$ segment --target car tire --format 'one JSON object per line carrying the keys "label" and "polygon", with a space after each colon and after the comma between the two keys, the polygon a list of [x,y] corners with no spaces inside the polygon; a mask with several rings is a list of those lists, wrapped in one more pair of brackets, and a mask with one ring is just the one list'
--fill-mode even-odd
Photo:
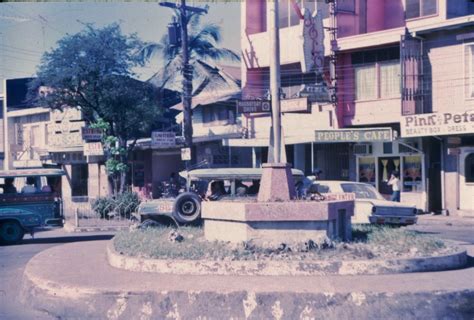
{"label": "car tire", "polygon": [[189,224],[194,223],[200,220],[201,212],[201,201],[200,197],[196,194],[191,192],[186,192],[177,196],[174,203],[173,210],[173,216],[177,222],[184,224]]}
{"label": "car tire", "polygon": [[0,223],[0,242],[7,245],[15,244],[19,242],[23,239],[24,235],[24,230],[18,222],[13,220],[8,220]]}

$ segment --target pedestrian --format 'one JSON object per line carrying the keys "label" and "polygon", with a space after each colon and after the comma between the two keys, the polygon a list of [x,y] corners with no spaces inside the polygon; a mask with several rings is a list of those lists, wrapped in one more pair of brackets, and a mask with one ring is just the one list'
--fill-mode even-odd
{"label": "pedestrian", "polygon": [[387,181],[387,185],[392,186],[392,192],[391,201],[400,202],[400,189],[401,189],[399,177],[399,173],[397,171],[393,171],[395,172],[392,172],[391,176],[388,182]]}

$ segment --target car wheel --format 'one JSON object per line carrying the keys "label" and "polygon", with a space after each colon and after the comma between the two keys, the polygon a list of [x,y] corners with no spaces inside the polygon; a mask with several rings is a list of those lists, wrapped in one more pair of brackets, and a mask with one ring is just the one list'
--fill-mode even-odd
{"label": "car wheel", "polygon": [[173,209],[173,217],[180,223],[187,224],[196,222],[200,219],[201,211],[201,200],[199,196],[194,193],[187,192],[181,194],[177,197],[176,197]]}
{"label": "car wheel", "polygon": [[16,221],[6,221],[1,223],[0,228],[0,242],[9,245],[17,243],[22,240],[24,235],[24,231],[20,224]]}

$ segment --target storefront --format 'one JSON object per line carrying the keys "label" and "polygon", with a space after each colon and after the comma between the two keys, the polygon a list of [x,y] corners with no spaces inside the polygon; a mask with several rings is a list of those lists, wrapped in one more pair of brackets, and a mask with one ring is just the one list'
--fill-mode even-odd
{"label": "storefront", "polygon": [[441,164],[439,173],[441,182],[442,209],[449,214],[474,215],[474,111],[466,111],[464,112],[445,112],[426,114],[412,115],[403,117],[401,124],[401,133],[402,137],[433,137],[437,139],[441,145],[440,152]]}

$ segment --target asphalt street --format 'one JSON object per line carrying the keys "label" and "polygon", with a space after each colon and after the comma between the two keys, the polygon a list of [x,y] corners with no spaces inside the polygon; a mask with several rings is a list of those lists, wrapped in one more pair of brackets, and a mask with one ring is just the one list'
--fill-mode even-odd
{"label": "asphalt street", "polygon": [[24,269],[28,261],[36,254],[51,247],[71,242],[101,240],[108,240],[114,235],[110,232],[94,233],[77,233],[75,234],[67,233],[60,229],[38,232],[33,239],[28,235],[25,236],[25,240],[20,244],[12,246],[0,246],[0,319],[11,320],[16,319],[20,320],[29,319],[54,319],[45,312],[37,312],[23,305],[19,301],[19,295],[22,279]]}
{"label": "asphalt street", "polygon": [[[42,251],[52,247],[66,243],[82,241],[108,240],[113,236],[113,232],[87,233],[77,233],[73,234],[64,232],[61,228],[56,230],[44,231],[36,233],[33,240],[28,234],[22,243],[14,246],[0,246],[0,319],[55,319],[44,312],[37,312],[23,305],[19,301],[19,293],[24,269],[27,263],[33,256]],[[474,228],[473,224],[452,224],[448,221],[445,223],[431,223],[426,221],[417,225],[408,228],[421,232],[436,235],[444,239],[448,239],[474,244]]]}

